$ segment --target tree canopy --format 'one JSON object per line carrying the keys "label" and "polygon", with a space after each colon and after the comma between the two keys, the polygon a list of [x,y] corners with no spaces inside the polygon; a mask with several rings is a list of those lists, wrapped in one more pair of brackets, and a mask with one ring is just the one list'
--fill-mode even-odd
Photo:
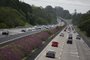
{"label": "tree canopy", "polygon": [[20,26],[25,26],[26,24],[35,25],[41,25],[52,24],[56,24],[57,22],[57,16],[61,16],[60,17],[68,19],[72,17],[71,16],[68,10],[64,10],[64,9],[60,7],[56,7],[54,8],[51,6],[46,6],[45,8],[41,7],[39,7],[32,5],[32,6],[24,2],[17,0],[0,0],[0,16],[1,14],[0,19],[0,28],[10,28]]}
{"label": "tree canopy", "polygon": [[78,26],[81,30],[86,32],[87,36],[90,36],[90,11],[89,11],[86,13],[82,14],[78,13],[73,15],[73,23]]}

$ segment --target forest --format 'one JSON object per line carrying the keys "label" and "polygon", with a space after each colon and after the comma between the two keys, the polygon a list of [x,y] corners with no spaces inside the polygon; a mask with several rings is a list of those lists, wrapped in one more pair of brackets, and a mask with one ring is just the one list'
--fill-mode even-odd
{"label": "forest", "polygon": [[87,36],[89,36],[90,38],[90,11],[87,12],[83,14],[79,13],[76,13],[75,11],[75,13],[72,18],[73,18],[73,21],[72,21],[74,25],[77,25],[80,29],[80,30],[85,32]]}
{"label": "forest", "polygon": [[24,2],[17,0],[0,0],[0,28],[14,28],[20,26],[24,27],[25,26],[30,25],[34,26],[32,25],[41,25],[56,24],[57,22],[57,16],[59,16],[66,19],[70,19],[71,17],[71,15],[68,10],[64,10],[62,7],[56,6],[58,7],[47,6],[44,8],[40,6],[40,7],[32,5],[30,5]]}

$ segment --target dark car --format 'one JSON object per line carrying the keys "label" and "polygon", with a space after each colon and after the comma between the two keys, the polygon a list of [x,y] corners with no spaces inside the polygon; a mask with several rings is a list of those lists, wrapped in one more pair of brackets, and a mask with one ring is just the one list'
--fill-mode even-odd
{"label": "dark car", "polygon": [[67,29],[64,29],[65,32]]}
{"label": "dark car", "polygon": [[46,54],[46,57],[51,58],[55,58],[55,56],[56,52],[52,51],[48,51]]}
{"label": "dark car", "polygon": [[21,30],[21,32],[26,32],[26,30]]}
{"label": "dark car", "polygon": [[55,41],[53,41],[51,46],[54,47],[58,47],[58,45],[59,43]]}
{"label": "dark car", "polygon": [[74,39],[73,38],[72,34],[69,34],[68,39],[70,40]]}
{"label": "dark car", "polygon": [[3,30],[2,35],[9,35],[9,31],[4,31]]}
{"label": "dark car", "polygon": [[79,34],[78,36],[77,34],[76,39],[80,40],[81,38]]}
{"label": "dark car", "polygon": [[66,28],[64,31],[66,32]]}
{"label": "dark car", "polygon": [[71,35],[69,38],[68,36],[68,40],[72,40],[72,39]]}
{"label": "dark car", "polygon": [[67,40],[67,44],[72,44],[72,40]]}
{"label": "dark car", "polygon": [[72,42],[73,39],[72,34],[69,34],[68,41],[67,39],[67,44],[72,44],[73,40]]}

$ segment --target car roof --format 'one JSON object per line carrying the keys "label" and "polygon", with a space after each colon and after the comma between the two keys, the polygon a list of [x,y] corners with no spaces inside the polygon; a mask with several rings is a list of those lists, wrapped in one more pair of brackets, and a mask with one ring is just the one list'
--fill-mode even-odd
{"label": "car roof", "polygon": [[72,36],[72,34],[69,34],[69,36]]}
{"label": "car roof", "polygon": [[76,35],[79,36],[81,35]]}
{"label": "car roof", "polygon": [[51,53],[55,54],[57,52],[53,51],[49,51],[46,53]]}

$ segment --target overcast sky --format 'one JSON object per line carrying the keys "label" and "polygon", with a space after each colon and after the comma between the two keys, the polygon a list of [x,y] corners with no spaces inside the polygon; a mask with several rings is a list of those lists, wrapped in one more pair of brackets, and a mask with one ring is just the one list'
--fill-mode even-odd
{"label": "overcast sky", "polygon": [[57,6],[63,7],[65,9],[69,10],[71,14],[72,13],[73,13],[76,8],[78,13],[79,12],[80,14],[80,12],[83,13],[88,12],[86,11],[90,10],[90,0],[21,0],[23,1],[31,5],[32,5],[32,4],[36,6],[40,6],[44,7],[48,5],[50,5],[54,7]]}

